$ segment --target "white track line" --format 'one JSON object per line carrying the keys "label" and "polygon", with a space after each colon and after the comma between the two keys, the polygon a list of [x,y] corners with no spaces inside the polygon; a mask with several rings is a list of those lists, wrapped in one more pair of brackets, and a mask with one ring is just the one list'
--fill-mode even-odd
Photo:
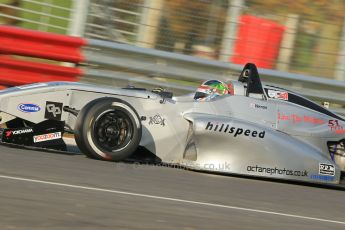
{"label": "white track line", "polygon": [[194,201],[181,199],[167,197],[150,195],[145,194],[128,192],[117,190],[106,189],[94,187],[83,186],[48,181],[31,179],[27,178],[8,176],[0,174],[0,178],[5,179],[20,181],[30,182],[35,183],[50,185],[65,187],[77,189],[82,189],[86,190],[103,192],[117,194],[154,199],[161,200],[172,201],[182,203],[201,205],[205,206],[237,210],[251,212],[281,216],[293,218],[323,222],[340,224],[345,226],[345,222],[319,218],[297,215],[289,214],[278,212],[267,211],[263,210],[247,208],[225,205],[203,202]]}

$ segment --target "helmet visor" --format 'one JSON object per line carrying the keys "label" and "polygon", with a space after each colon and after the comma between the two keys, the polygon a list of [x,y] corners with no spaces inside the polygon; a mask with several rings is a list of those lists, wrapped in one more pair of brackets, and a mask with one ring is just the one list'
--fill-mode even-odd
{"label": "helmet visor", "polygon": [[209,94],[202,92],[196,92],[194,96],[194,100],[196,100],[207,97]]}

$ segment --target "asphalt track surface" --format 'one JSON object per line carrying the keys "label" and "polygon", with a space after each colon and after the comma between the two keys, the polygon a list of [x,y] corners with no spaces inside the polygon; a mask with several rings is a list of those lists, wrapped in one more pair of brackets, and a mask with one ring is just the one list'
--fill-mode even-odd
{"label": "asphalt track surface", "polygon": [[179,169],[143,164],[103,162],[89,159],[80,154],[63,154],[54,152],[20,149],[8,146],[0,146],[0,229],[166,229],[180,229],[184,230],[201,229],[320,229],[345,229],[345,191],[278,182],[209,174]]}

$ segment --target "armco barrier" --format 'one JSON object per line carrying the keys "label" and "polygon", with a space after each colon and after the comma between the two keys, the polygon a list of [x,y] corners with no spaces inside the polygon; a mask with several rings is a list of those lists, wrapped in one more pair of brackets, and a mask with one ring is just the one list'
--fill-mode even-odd
{"label": "armco barrier", "polygon": [[27,84],[35,82],[46,81],[78,81],[77,76],[82,75],[82,71],[78,68],[74,68],[35,62],[22,60],[18,60],[11,57],[5,56],[0,56],[0,78],[1,84],[10,86],[17,85]]}
{"label": "armco barrier", "polygon": [[[90,79],[93,81],[105,79],[108,82],[112,80],[118,81],[129,80],[134,86],[136,81],[141,84],[155,85],[159,85],[158,79],[165,79],[160,83],[169,89],[188,92],[196,88],[194,87],[186,87],[182,81],[192,81],[201,83],[201,81],[208,79],[218,79],[222,80],[231,79],[236,79],[243,67],[242,65],[203,59],[186,55],[138,47],[130,45],[91,39],[87,39],[87,45],[84,49],[85,61],[90,65],[86,68],[84,79]],[[339,113],[345,115],[345,82],[316,77],[259,68],[259,72],[264,83],[283,87],[299,93],[315,101],[322,102],[326,101],[330,103],[330,108],[334,111]],[[130,77],[129,73],[136,74],[142,77]]]}
{"label": "armco barrier", "polygon": [[[81,47],[86,44],[85,40],[80,38],[35,31],[22,29],[8,26],[0,26],[0,84],[4,85],[11,86],[41,81],[55,81],[59,80],[76,81],[78,76],[82,75],[82,72],[79,68],[62,66],[59,63],[55,64],[45,62],[41,59],[46,59],[52,61],[67,62],[77,64],[83,61],[84,57],[81,53]],[[30,57],[25,59],[16,57],[18,56]]]}
{"label": "armco barrier", "polygon": [[[129,81],[133,84],[137,83],[147,85],[161,86],[181,92],[190,92],[196,88],[185,84],[185,81],[201,82],[206,79],[236,79],[243,66],[230,63],[208,60],[185,55],[138,47],[129,45],[90,39],[86,40],[72,37],[26,30],[5,26],[0,26],[0,84],[9,86],[40,81],[53,81],[60,80],[75,81],[80,76],[95,83]],[[307,97],[320,102],[326,101],[330,102],[332,110],[345,115],[345,82],[327,79],[260,68],[259,71],[265,83],[280,86],[297,92]],[[87,64],[83,71],[76,67],[68,67],[30,60],[17,59],[16,55],[40,58],[58,61]]]}

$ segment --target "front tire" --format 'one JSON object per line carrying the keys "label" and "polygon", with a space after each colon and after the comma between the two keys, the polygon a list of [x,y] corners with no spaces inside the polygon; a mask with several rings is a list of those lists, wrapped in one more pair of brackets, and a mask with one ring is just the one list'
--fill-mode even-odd
{"label": "front tire", "polygon": [[138,115],[133,107],[123,100],[115,98],[100,98],[89,103],[78,113],[75,129],[75,139],[78,146],[84,154],[91,158],[110,161],[119,161],[128,158],[137,148],[141,139],[142,131],[141,123]]}

